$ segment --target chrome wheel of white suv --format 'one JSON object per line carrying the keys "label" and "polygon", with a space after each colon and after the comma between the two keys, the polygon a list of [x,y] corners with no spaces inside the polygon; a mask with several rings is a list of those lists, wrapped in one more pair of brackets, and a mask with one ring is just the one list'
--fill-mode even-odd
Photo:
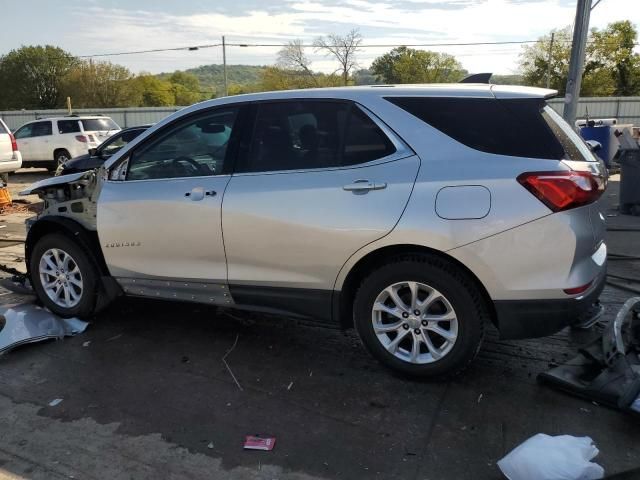
{"label": "chrome wheel of white suv", "polygon": [[48,297],[57,305],[64,308],[71,308],[77,305],[81,301],[83,290],[83,284],[82,275],[77,263],[70,254],[58,248],[52,248],[43,253],[39,263],[39,270],[40,280],[43,288]]}
{"label": "chrome wheel of white suv", "polygon": [[448,354],[455,344],[458,334],[458,322],[456,314],[448,299],[436,289],[423,283],[410,281],[405,281],[390,285],[380,292],[373,305],[372,314],[373,329],[381,344],[398,359],[416,364],[423,364],[438,361]]}

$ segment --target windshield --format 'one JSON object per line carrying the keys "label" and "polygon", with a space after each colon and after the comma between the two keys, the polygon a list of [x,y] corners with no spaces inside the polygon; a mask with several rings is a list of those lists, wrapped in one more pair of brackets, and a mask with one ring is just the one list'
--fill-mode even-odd
{"label": "windshield", "polygon": [[582,138],[569,126],[559,114],[554,111],[549,105],[544,107],[542,114],[547,124],[564,150],[568,160],[589,161],[597,161],[593,156],[589,148]]}
{"label": "windshield", "polygon": [[106,118],[84,119],[80,120],[83,126],[84,132],[93,131],[98,131],[119,130],[120,128],[111,118],[105,117]]}

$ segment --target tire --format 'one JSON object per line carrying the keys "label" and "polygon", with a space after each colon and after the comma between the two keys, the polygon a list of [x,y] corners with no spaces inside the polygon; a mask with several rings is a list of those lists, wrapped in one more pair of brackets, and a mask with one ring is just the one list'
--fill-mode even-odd
{"label": "tire", "polygon": [[[384,365],[402,374],[415,377],[448,378],[461,373],[478,354],[484,334],[484,325],[489,317],[488,310],[480,290],[469,276],[454,264],[438,257],[429,255],[412,255],[397,258],[373,272],[364,279],[356,293],[354,303],[354,325],[366,349]],[[417,298],[416,308],[410,305],[412,296]]]}
{"label": "tire", "polygon": [[[37,241],[33,249],[30,260],[30,270],[32,283],[38,298],[42,304],[54,313],[62,317],[76,317],[86,318],[94,313],[97,298],[98,272],[92,259],[85,250],[66,236],[61,234],[48,234]],[[59,294],[56,301],[54,298],[56,290]],[[71,261],[64,261],[68,255]],[[45,280],[50,285],[44,285]]]}
{"label": "tire", "polygon": [[62,149],[58,150],[54,153],[54,165],[47,168],[50,171],[55,172],[60,165],[71,159],[71,154],[66,150]]}

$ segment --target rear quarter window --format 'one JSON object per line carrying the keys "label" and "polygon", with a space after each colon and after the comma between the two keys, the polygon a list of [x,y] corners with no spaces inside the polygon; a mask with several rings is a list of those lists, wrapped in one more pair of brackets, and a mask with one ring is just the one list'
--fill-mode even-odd
{"label": "rear quarter window", "polygon": [[541,114],[546,103],[540,99],[529,99],[501,100],[486,98],[416,97],[388,97],[385,99],[405,110],[455,140],[471,148],[484,152],[501,155],[559,160],[565,157],[565,150]]}
{"label": "rear quarter window", "polygon": [[57,122],[59,134],[76,133],[80,132],[80,126],[78,120],[60,120]]}

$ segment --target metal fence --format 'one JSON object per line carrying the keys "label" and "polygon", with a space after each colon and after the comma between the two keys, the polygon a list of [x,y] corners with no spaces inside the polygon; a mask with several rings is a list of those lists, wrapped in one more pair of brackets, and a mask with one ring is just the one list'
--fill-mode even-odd
{"label": "metal fence", "polygon": [[[578,107],[578,118],[584,118],[587,114],[591,118],[617,118],[619,123],[640,125],[640,97],[589,97],[580,99]],[[142,107],[136,108],[76,109],[74,114],[101,114],[109,116],[122,127],[127,127],[157,122],[168,115],[183,107]],[[11,130],[15,130],[24,123],[41,118],[67,115],[67,110],[42,110],[0,111],[0,116]],[[563,108],[563,98],[549,100],[549,104],[561,115]]]}
{"label": "metal fence", "polygon": [[[183,107],[141,107],[139,108],[116,108],[94,109],[75,109],[73,114],[82,115],[89,115],[102,114],[110,117],[123,128],[132,126],[155,123],[172,113]],[[26,122],[39,119],[60,116],[64,116],[68,114],[67,109],[61,109],[57,110],[32,110],[10,111],[0,111],[0,117],[7,125],[11,130],[15,130]]]}

